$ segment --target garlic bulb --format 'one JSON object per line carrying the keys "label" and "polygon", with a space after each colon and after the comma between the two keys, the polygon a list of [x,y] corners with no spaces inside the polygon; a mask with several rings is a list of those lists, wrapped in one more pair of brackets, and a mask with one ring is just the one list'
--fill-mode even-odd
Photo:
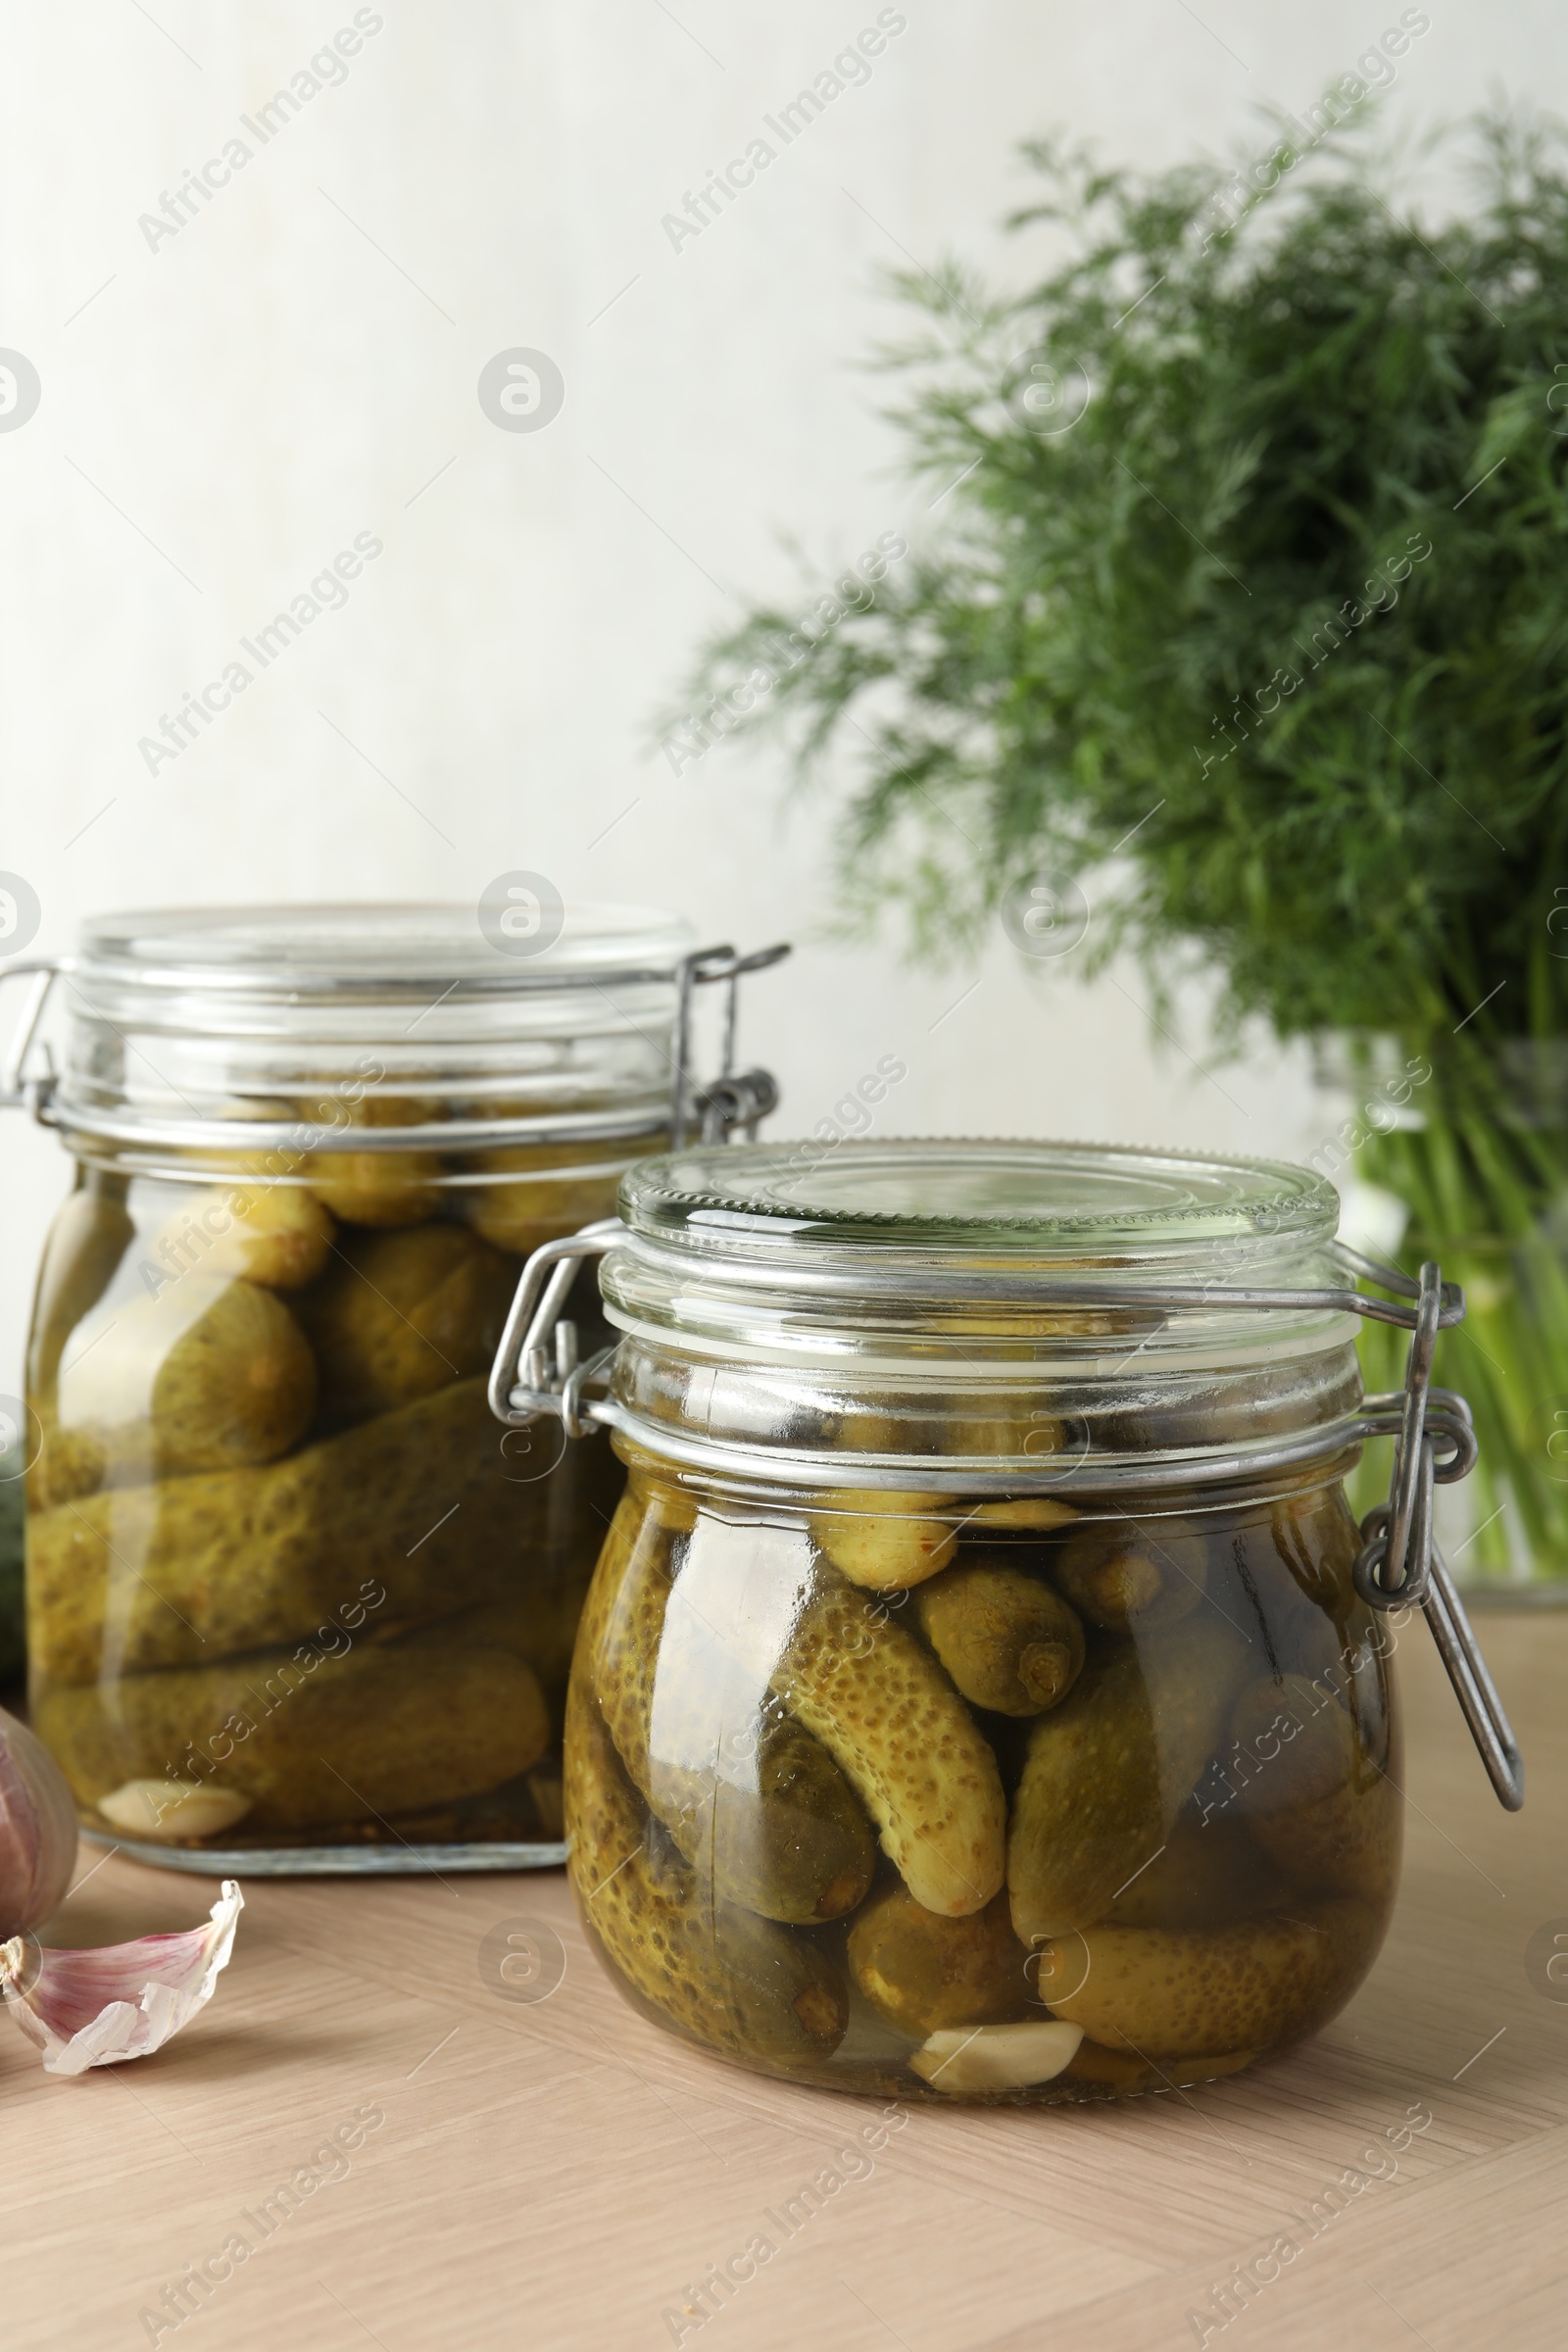
{"label": "garlic bulb", "polygon": [[35,1928],[59,1906],[69,1888],[77,1849],[77,1823],[72,1795],[58,1765],[28,1728],[0,1708],[0,1937]]}
{"label": "garlic bulb", "polygon": [[227,1962],[243,1899],[236,1882],[224,1881],[206,1927],[95,1949],[43,1949],[29,1932],[57,1909],[69,1891],[77,1849],[77,1826],[72,1794],[58,1764],[27,1728],[0,1709],[0,2000],[23,2032],[42,2050],[45,2071],[65,2075],[150,2054],[182,2029],[212,1995],[218,1974]]}
{"label": "garlic bulb", "polygon": [[236,1882],[224,1881],[207,1926],[96,1949],[41,1949],[21,1935],[0,1946],[0,1994],[21,2030],[42,2050],[45,2071],[73,2077],[95,2067],[149,2055],[179,2032],[211,1997],[218,1975],[228,1959],[243,1899]]}

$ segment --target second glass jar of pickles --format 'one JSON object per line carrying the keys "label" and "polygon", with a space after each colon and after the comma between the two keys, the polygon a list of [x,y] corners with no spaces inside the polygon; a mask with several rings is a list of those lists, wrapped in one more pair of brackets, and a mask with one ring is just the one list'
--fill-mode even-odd
{"label": "second glass jar of pickles", "polygon": [[[565,1777],[570,1868],[585,1921],[626,1994],[651,2017],[712,2052],[806,2082],[917,2099],[1084,2100],[1182,2085],[1231,2073],[1312,2033],[1347,2002],[1378,1953],[1396,1891],[1401,1815],[1390,1619],[1359,1598],[1351,1575],[1361,1539],[1340,1484],[1364,1435],[1351,1315],[1310,1296],[1346,1285],[1327,1255],[1339,1208],[1332,1189],[1302,1169],[1062,1146],[863,1144],[678,1153],[628,1175],[601,1290],[621,1341],[597,1415],[631,1471],[583,1616],[566,1713]],[[1308,1296],[1268,1312],[1226,1294],[1259,1287]],[[1061,1303],[1074,1278],[1113,1302]]]}
{"label": "second glass jar of pickles", "polygon": [[89,1829],[131,1851],[208,1871],[517,1866],[562,1858],[560,1735],[567,1663],[587,1578],[623,1482],[606,1443],[567,1449],[561,1432],[501,1437],[486,1407],[486,1376],[524,1253],[609,1210],[627,1162],[666,1141],[693,940],[677,919],[627,908],[564,909],[559,937],[533,956],[499,951],[467,907],[345,906],[148,914],[96,920],[62,977],[69,1022],[65,1068],[36,1084],[36,1108],[63,1132],[76,1170],[41,1270],[28,1366],[27,1615],[33,1723],[66,1770]]}

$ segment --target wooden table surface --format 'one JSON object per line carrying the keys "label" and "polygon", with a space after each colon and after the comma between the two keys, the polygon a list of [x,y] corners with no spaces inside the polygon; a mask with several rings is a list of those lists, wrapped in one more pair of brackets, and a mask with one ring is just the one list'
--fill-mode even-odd
{"label": "wooden table surface", "polygon": [[[585,1947],[562,1875],[250,1884],[232,1963],[198,2023],[150,2061],[55,2081],[10,2024],[0,2024],[4,2193],[0,2200],[4,2352],[170,2344],[318,2351],[687,2346],[753,2352],[818,2343],[848,2352],[1131,2352],[1201,2341],[1247,2352],[1358,2344],[1517,2352],[1568,2343],[1568,1991],[1544,1971],[1553,1922],[1568,1938],[1568,1615],[1493,1612],[1480,1630],[1526,1750],[1531,1791],[1522,1816],[1497,1808],[1421,1626],[1399,1643],[1409,1740],[1407,1860],[1396,1928],[1369,1984],[1320,2040],[1247,2079],[1111,2109],[895,2111],[879,2151],[849,2143],[882,2110],[862,2101],[772,2084],[686,2050],[630,2012]],[[95,1942],[204,1918],[214,1886],[83,1849],[81,1883],[46,1940]],[[174,2327],[162,2294],[238,2232],[254,2250]],[[509,1988],[495,1965],[511,1935],[564,1957],[564,1975]],[[1213,2292],[1255,2257],[1262,2277],[1227,2323]],[[260,2230],[257,2209],[304,2169],[318,2184]],[[689,2292],[726,2262],[742,2280],[705,2303]],[[842,2184],[802,2200],[824,2167]]]}

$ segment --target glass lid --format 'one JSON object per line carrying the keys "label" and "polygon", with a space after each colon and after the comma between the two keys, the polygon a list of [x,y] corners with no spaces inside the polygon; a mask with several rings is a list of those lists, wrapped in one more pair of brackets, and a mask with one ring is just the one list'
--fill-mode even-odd
{"label": "glass lid", "polygon": [[1313,1452],[1344,1446],[1360,1394],[1345,1267],[1334,1259],[1338,1195],[1313,1172],[1276,1161],[1054,1141],[881,1139],[689,1149],[637,1162],[620,1181],[621,1225],[601,1264],[601,1298],[622,1340],[611,1383],[619,1427],[658,1452],[679,1445],[694,1463],[717,1447],[779,1475],[871,1485],[918,1458],[970,1456],[962,1474],[978,1494],[1011,1478],[1169,1474],[1177,1463],[1207,1476],[1291,1441]]}
{"label": "glass lid", "polygon": [[1289,1163],[1059,1142],[895,1140],[692,1150],[642,1162],[622,1182],[621,1212],[632,1233],[694,1251],[791,1261],[872,1253],[882,1262],[992,1264],[1000,1271],[1166,1266],[1198,1279],[1245,1256],[1249,1276],[1267,1258],[1310,1252],[1332,1241],[1339,1217],[1339,1196],[1324,1179]]}
{"label": "glass lid", "polygon": [[139,910],[99,915],[83,924],[77,955],[64,966],[65,1057],[44,1115],[64,1131],[124,1146],[201,1148],[206,1127],[222,1121],[225,1148],[268,1143],[301,1117],[317,1122],[320,1103],[372,1100],[375,1115],[344,1124],[374,1129],[376,1149],[395,1149],[400,1131],[439,1124],[449,1145],[604,1133],[648,1138],[666,1126],[685,961],[697,944],[691,928],[672,913],[622,906],[562,903],[541,876],[511,873],[469,903],[312,904]]}
{"label": "glass lid", "polygon": [[667,976],[695,945],[695,935],[682,919],[660,910],[607,904],[567,904],[552,899],[538,876],[502,877],[478,904],[357,903],[142,910],[92,917],[81,929],[77,984],[97,979],[140,990],[231,991],[248,996],[286,994],[295,999],[443,982],[509,991],[589,973]]}

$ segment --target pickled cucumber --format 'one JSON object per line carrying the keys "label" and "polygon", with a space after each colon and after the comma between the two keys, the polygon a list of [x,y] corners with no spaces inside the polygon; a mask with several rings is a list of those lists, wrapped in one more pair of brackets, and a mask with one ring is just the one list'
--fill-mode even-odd
{"label": "pickled cucumber", "polygon": [[182,1274],[194,1270],[210,1276],[241,1277],[269,1288],[294,1290],[315,1278],[327,1260],[334,1233],[333,1219],[313,1193],[302,1186],[273,1183],[216,1188],[190,1195],[165,1222],[151,1245],[150,1257],[162,1270]]}
{"label": "pickled cucumber", "polygon": [[323,1411],[331,1424],[352,1421],[425,1396],[449,1382],[489,1370],[514,1287],[514,1274],[500,1254],[461,1225],[433,1223],[395,1231],[358,1233],[340,1246],[325,1273],[300,1298],[297,1310],[319,1366]]}
{"label": "pickled cucumber", "polygon": [[1379,1905],[1391,1901],[1397,1883],[1402,1841],[1403,1813],[1401,1793],[1382,1775],[1340,1788],[1310,1804],[1268,1813],[1250,1824],[1255,1841],[1295,1883],[1315,1893],[1354,1896]]}
{"label": "pickled cucumber", "polygon": [[[74,1498],[95,1494],[106,1484],[111,1453],[99,1437],[87,1432],[62,1429],[50,1410],[38,1411],[42,1440],[37,1454],[25,1473],[24,1490],[28,1513],[43,1513]],[[148,1447],[144,1437],[122,1441],[119,1447],[122,1476],[145,1477]]]}
{"label": "pickled cucumber", "polygon": [[121,1199],[91,1182],[71,1195],[54,1219],[46,1244],[35,1296],[27,1372],[29,1394],[36,1408],[48,1409],[62,1354],[70,1336],[107,1289],[134,1234],[134,1225]]}
{"label": "pickled cucumber", "polygon": [[838,1918],[860,1902],[871,1882],[876,1848],[863,1809],[838,1765],[769,1691],[764,1677],[759,1689],[676,1575],[681,1549],[660,1518],[628,1497],[612,1529],[583,1635],[583,1657],[607,1723],[628,1773],[694,1870],[705,1892],[781,1923],[807,1925]]}
{"label": "pickled cucumber", "polygon": [[1250,2050],[1224,2053],[1210,2053],[1196,2059],[1165,2058],[1159,2065],[1126,2051],[1107,2048],[1085,2036],[1063,2073],[1064,2080],[1095,2085],[1118,2097],[1180,2089],[1228,2077],[1251,2063],[1256,2053]]}
{"label": "pickled cucumber", "polygon": [[648,1740],[650,1703],[665,1603],[673,1576],[672,1544],[674,1533],[639,1485],[623,1494],[607,1535],[579,1627],[578,1646],[593,1692],[626,1771],[645,1799],[649,1766]]}
{"label": "pickled cucumber", "polygon": [[36,1671],[70,1684],[91,1681],[106,1663],[111,1672],[213,1662],[226,1653],[306,1638],[368,1578],[386,1590],[385,1619],[414,1622],[438,1615],[516,1575],[551,1505],[540,1486],[513,1486],[506,1477],[481,1381],[460,1383],[265,1468],[210,1473],[108,1492],[29,1517],[26,1531],[29,1653]]}
{"label": "pickled cucumber", "polygon": [[955,1917],[980,1910],[1001,1887],[1004,1865],[1004,1803],[995,1756],[946,1676],[917,1641],[889,1620],[887,1610],[831,1573],[802,1530],[760,1521],[730,1525],[704,1516],[691,1537],[680,1573],[683,1600],[710,1626],[752,1692],[772,1688],[792,1716],[821,1742],[856,1789],[907,1886],[927,1908]]}
{"label": "pickled cucumber", "polygon": [[977,1533],[993,1528],[1037,1531],[1051,1530],[1073,1521],[1080,1513],[1072,1506],[1049,1496],[1023,1496],[1007,1499],[982,1502],[972,1507],[967,1516],[966,1525]]}
{"label": "pickled cucumber", "polygon": [[1352,1569],[1362,1540],[1358,1523],[1350,1509],[1343,1486],[1337,1481],[1285,1495],[1270,1508],[1269,1551],[1286,1566],[1301,1593],[1314,1604],[1314,1613],[1332,1619],[1343,1617],[1353,1601]]}
{"label": "pickled cucumber", "polygon": [[1207,1576],[1206,1546],[1201,1537],[1135,1526],[1131,1521],[1121,1527],[1093,1526],[1070,1537],[1054,1556],[1052,1569],[1059,1589],[1081,1614],[1097,1627],[1120,1631],[1169,1624],[1193,1611],[1203,1594]]}
{"label": "pickled cucumber", "polygon": [[567,1696],[565,1810],[569,1873],[588,1924],[633,1996],[665,2023],[705,2046],[784,2072],[810,2072],[829,2058],[844,2035],[849,2014],[845,1988],[827,1956],[808,1939],[726,1903],[709,1904],[685,1863],[653,1836],[582,1672],[576,1670]]}
{"label": "pickled cucumber", "polygon": [[593,1543],[614,1503],[620,1473],[607,1441],[601,1437],[578,1449],[563,1510],[551,1496],[542,1513],[528,1502],[518,1506],[513,1553],[501,1555],[503,1592],[477,1605],[472,1619],[484,1640],[512,1649],[531,1663],[545,1691],[554,1723],[559,1730],[574,1642],[593,1570]]}
{"label": "pickled cucumber", "polygon": [[917,1589],[913,1599],[920,1628],[961,1694],[978,1707],[1021,1718],[1038,1714],[1063,1699],[1084,1665],[1084,1629],[1070,1607],[1048,1585],[1013,1566],[1001,1553],[970,1556]]}
{"label": "pickled cucumber", "polygon": [[1207,1613],[1162,1630],[1144,1654],[1128,1643],[1104,1648],[1091,1659],[1065,1701],[1033,1724],[1008,1838],[1007,1877],[1015,1932],[1027,1943],[1102,1920],[1119,1889],[1155,1854],[1201,1772],[1226,1722],[1247,1656],[1246,1644],[1224,1622]]}
{"label": "pickled cucumber", "polygon": [[1213,1929],[1185,1931],[1099,1926],[1045,1943],[1038,1968],[1041,1993],[1053,2014],[1082,2026],[1094,2042],[1145,2058],[1195,2058],[1214,2053],[1258,2052],[1316,2030],[1336,2013],[1365,1971],[1382,1939],[1383,1922],[1367,1904],[1329,1901],[1293,1905],[1290,1916],[1273,1912]]}
{"label": "pickled cucumber", "polygon": [[203,1784],[248,1800],[245,1831],[295,1830],[320,1823],[392,1815],[480,1792],[529,1769],[546,1747],[550,1727],[537,1680],[523,1660],[481,1643],[465,1615],[383,1643],[363,1636],[344,1653],[328,1656],[309,1646],[271,1648],[229,1664],[123,1676],[107,1695],[96,1687],[49,1690],[38,1702],[36,1724],[81,1801],[91,1804],[134,1780],[172,1777],[176,1795],[199,1773]]}
{"label": "pickled cucumber", "polygon": [[[306,1153],[299,1164],[318,1200],[338,1219],[357,1225],[386,1228],[421,1223],[437,1213],[441,1205],[439,1153],[428,1150],[315,1152]],[[337,1126],[372,1129],[412,1127],[428,1123],[439,1115],[438,1106],[427,1101],[395,1096],[367,1097],[352,1104],[333,1097],[301,1105],[304,1118]]]}
{"label": "pickled cucumber", "polygon": [[104,1477],[112,1481],[246,1468],[271,1461],[299,1438],[314,1412],[318,1390],[317,1365],[299,1325],[274,1293],[241,1280],[224,1280],[194,1272],[172,1279],[154,1296],[136,1296],[106,1310],[94,1331],[84,1334],[59,1377],[58,1405],[61,1427],[101,1451]]}
{"label": "pickled cucumber", "polygon": [[1365,1750],[1352,1718],[1332,1693],[1295,1675],[1250,1684],[1237,1702],[1231,1729],[1252,1774],[1238,1793],[1237,1810],[1258,1846],[1300,1886],[1314,1892],[1387,1901],[1396,1883],[1402,1836],[1402,1802],[1398,1790]]}
{"label": "pickled cucumber", "polygon": [[506,1148],[473,1155],[474,1170],[493,1176],[515,1174],[517,1182],[484,1183],[465,1188],[461,1199],[470,1225],[488,1244],[524,1256],[545,1243],[578,1231],[583,1225],[613,1214],[620,1170],[627,1160],[665,1147],[662,1132],[643,1139],[616,1140],[612,1165],[596,1167],[592,1147],[580,1141]]}
{"label": "pickled cucumber", "polygon": [[1333,1690],[1294,1674],[1260,1677],[1245,1686],[1236,1700],[1232,1719],[1233,1748],[1223,1761],[1232,1767],[1225,1787],[1238,1813],[1250,1819],[1282,1809],[1312,1805],[1370,1770],[1362,1761],[1355,1724]]}
{"label": "pickled cucumber", "polygon": [[810,1522],[811,1539],[836,1571],[854,1585],[883,1592],[908,1589],[943,1570],[954,1557],[957,1532],[936,1514],[953,1507],[952,1497],[912,1493],[867,1491],[835,1494],[835,1508],[814,1513]]}
{"label": "pickled cucumber", "polygon": [[878,1828],[882,1846],[918,1901],[933,1911],[959,1917],[984,1908],[1003,1884],[1005,1865],[1005,1807],[995,1756],[946,1678],[912,1639],[894,1624],[874,1622],[855,1590],[820,1578],[807,1594],[787,1652],[776,1671],[775,1687],[793,1714],[820,1740],[854,1785]]}
{"label": "pickled cucumber", "polygon": [[1013,1934],[1005,1894],[995,1897],[984,1909],[965,1918],[943,1917],[923,1908],[902,1884],[884,1888],[858,1912],[849,1932],[849,1958],[856,1984],[881,2015],[906,2032],[920,2038],[942,2029],[1003,2024],[1041,2014],[1025,1971],[1030,1955]]}
{"label": "pickled cucumber", "polygon": [[1286,1495],[1260,1514],[1226,1532],[1227,1578],[1237,1615],[1250,1612],[1264,1654],[1258,1663],[1274,1673],[1297,1673],[1309,1679],[1329,1673],[1378,1627],[1379,1646],[1389,1634],[1355,1593],[1350,1571],[1362,1538],[1338,1485]]}
{"label": "pickled cucumber", "polygon": [[1234,1922],[1238,1916],[1275,1907],[1286,1899],[1288,1887],[1283,1874],[1254,1841],[1243,1823],[1214,1815],[1201,1820],[1194,1808],[1185,1807],[1169,1830],[1163,1849],[1116,1896],[1105,1915],[1107,1925],[1179,1929],[1211,1928]]}

